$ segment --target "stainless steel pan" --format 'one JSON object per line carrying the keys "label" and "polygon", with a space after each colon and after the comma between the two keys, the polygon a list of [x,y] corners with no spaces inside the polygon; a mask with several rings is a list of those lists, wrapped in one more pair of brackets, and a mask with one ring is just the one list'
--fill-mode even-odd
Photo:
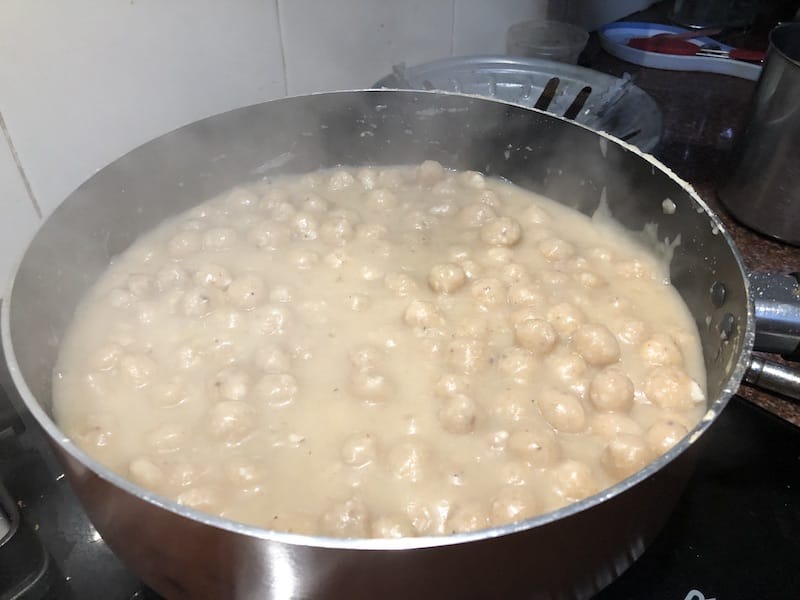
{"label": "stainless steel pan", "polygon": [[[24,403],[48,435],[82,503],[105,541],[147,584],[169,598],[584,598],[603,588],[634,561],[661,528],[681,492],[692,465],[695,441],[712,423],[738,386],[749,364],[754,337],[754,310],[742,261],[723,225],[696,194],[663,166],[618,141],[545,113],[474,97],[427,92],[385,90],[335,93],[285,99],[237,110],[200,121],[143,145],[105,168],[76,190],[41,227],[23,257],[2,310],[3,343],[11,375]],[[659,241],[680,239],[671,262],[671,278],[691,310],[700,331],[708,375],[708,412],[698,426],[677,446],[634,476],[584,501],[527,521],[470,534],[397,540],[336,539],[295,535],[258,529],[193,511],[145,491],[103,467],[74,445],[51,420],[51,376],[60,341],[87,286],[95,281],[112,257],[160,221],[237,184],[279,174],[303,172],[336,165],[416,163],[424,159],[437,159],[448,167],[479,170],[544,193],[586,213],[593,213],[604,195],[613,216],[632,231],[654,223]],[[675,204],[675,211],[662,210],[666,199]]]}

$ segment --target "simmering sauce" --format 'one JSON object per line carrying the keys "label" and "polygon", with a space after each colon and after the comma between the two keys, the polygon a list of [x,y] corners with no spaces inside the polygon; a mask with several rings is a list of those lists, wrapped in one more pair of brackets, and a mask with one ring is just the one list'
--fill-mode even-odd
{"label": "simmering sauce", "polygon": [[704,413],[704,371],[698,335],[689,312],[667,278],[666,267],[611,224],[603,224],[531,192],[474,172],[452,172],[429,160],[418,167],[334,169],[237,188],[162,224],[118,256],[86,296],[62,345],[54,382],[56,420],[76,443],[105,465],[141,486],[187,506],[265,528],[340,537],[400,537],[470,531],[531,517],[593,494],[636,472],[681,439]]}

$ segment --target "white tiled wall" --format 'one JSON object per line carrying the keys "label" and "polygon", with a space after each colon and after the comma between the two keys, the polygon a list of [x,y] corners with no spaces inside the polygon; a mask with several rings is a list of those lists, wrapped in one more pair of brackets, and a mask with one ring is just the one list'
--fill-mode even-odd
{"label": "white tiled wall", "polygon": [[284,95],[334,89],[366,87],[390,71],[392,65],[401,62],[411,65],[446,56],[503,52],[506,28],[515,22],[548,14],[563,18],[576,7],[596,21],[610,5],[648,2],[641,0],[315,0],[2,0],[0,7],[0,118],[5,121],[8,136],[31,186],[27,193],[4,136],[0,144],[0,207],[3,211],[0,250],[0,281],[5,280],[9,267],[38,221],[34,200],[45,217],[77,186],[99,168],[148,139],[205,116]]}
{"label": "white tiled wall", "polygon": [[402,2],[366,0],[339,0],[335,1],[303,0],[278,0],[286,59],[288,92],[292,94],[334,89],[348,89],[368,87],[390,71],[392,65],[401,61],[411,65],[450,55],[452,50],[452,40],[454,0],[406,0]]}
{"label": "white tiled wall", "polygon": [[36,196],[46,215],[89,175],[123,153],[157,135],[207,115],[283,95],[285,91],[280,41],[274,3],[270,0],[70,0],[4,0],[0,25],[0,109]]}
{"label": "white tiled wall", "polygon": [[[501,3],[484,0],[455,0],[454,33],[453,55],[460,56],[486,54],[504,54],[506,50],[505,37],[509,25],[526,20],[540,19],[546,17],[548,12],[548,3],[528,0],[505,0]],[[568,4],[564,1],[550,4]]]}
{"label": "white tiled wall", "polygon": [[25,187],[22,177],[12,155],[5,136],[0,130],[0,222],[2,226],[0,233],[0,298],[7,286],[10,272],[17,259],[20,250],[32,234],[39,222],[39,217]]}

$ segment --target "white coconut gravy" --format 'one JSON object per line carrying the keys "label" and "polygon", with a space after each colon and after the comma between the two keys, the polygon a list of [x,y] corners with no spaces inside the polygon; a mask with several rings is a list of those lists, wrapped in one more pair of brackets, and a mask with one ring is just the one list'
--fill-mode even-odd
{"label": "white coconut gravy", "polygon": [[667,279],[666,266],[616,228],[513,185],[472,172],[451,172],[428,160],[418,167],[335,169],[238,188],[166,222],[131,245],[88,292],[63,343],[54,380],[55,411],[61,428],[83,449],[121,475],[178,503],[264,528],[343,537],[397,537],[469,531],[527,518],[591,495],[636,472],[683,437],[703,415],[705,376],[699,338],[689,311]]}

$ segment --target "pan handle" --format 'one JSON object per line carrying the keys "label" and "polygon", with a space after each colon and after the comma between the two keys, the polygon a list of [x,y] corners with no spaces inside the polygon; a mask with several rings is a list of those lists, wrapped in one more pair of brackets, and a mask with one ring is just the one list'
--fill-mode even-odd
{"label": "pan handle", "polygon": [[744,377],[744,383],[779,394],[796,401],[800,401],[800,371],[771,361],[765,360],[757,356],[752,356],[747,370]]}
{"label": "pan handle", "polygon": [[800,286],[797,273],[789,274],[762,272],[751,272],[749,276],[754,303],[756,327],[755,350],[763,352],[779,354],[790,360],[800,360]]}
{"label": "pan handle", "polygon": [[[751,272],[748,276],[751,286],[754,304],[756,331],[754,350],[762,352],[781,354],[787,359],[796,361],[800,360],[800,273],[787,274],[764,272]],[[744,379],[744,383],[796,400],[800,400],[800,370],[796,369],[752,355]]]}

